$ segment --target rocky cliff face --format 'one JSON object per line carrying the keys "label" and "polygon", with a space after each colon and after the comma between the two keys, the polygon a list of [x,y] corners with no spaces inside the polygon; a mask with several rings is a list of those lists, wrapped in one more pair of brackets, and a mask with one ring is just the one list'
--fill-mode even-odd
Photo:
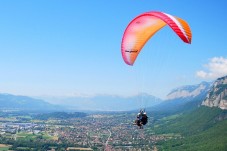
{"label": "rocky cliff face", "polygon": [[218,107],[222,109],[226,109],[227,111],[227,76],[220,78],[215,81],[211,89],[207,95],[205,100],[202,103],[202,105],[212,107]]}

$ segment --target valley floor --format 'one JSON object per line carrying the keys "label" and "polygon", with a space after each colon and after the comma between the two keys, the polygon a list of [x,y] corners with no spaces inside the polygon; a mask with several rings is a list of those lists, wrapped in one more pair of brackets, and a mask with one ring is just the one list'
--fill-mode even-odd
{"label": "valley floor", "polygon": [[85,117],[80,118],[60,119],[49,118],[48,120],[40,120],[26,114],[18,116],[17,115],[5,114],[0,119],[0,150],[12,149],[13,150],[94,150],[117,150],[115,151],[125,150],[129,151],[142,150],[146,151],[153,150],[180,150],[215,150],[224,151],[227,147],[227,118],[226,113],[221,110],[203,107],[197,109],[192,112],[184,113],[179,113],[161,118],[154,119],[153,117],[148,114],[149,118],[149,123],[142,129],[137,128],[133,123],[135,117],[135,113],[101,113],[91,114]]}

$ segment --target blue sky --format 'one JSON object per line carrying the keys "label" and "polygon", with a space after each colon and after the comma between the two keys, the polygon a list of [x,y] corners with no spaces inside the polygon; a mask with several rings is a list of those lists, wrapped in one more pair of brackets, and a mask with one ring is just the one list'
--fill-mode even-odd
{"label": "blue sky", "polygon": [[[146,0],[116,0],[112,1],[98,0],[69,0],[65,1],[61,0],[39,0],[33,1],[25,0],[21,1],[3,0],[0,5],[0,92],[32,96],[67,96],[107,94],[130,96],[141,92],[145,92],[159,97],[164,98],[170,90],[176,87],[184,85],[196,84],[202,81],[212,81],[217,77],[226,74],[227,46],[227,29],[227,8],[227,1],[223,0],[218,1],[208,0],[192,1],[180,0],[154,0],[150,1]],[[122,58],[120,48],[122,35],[127,25],[133,18],[142,13],[153,10],[160,11],[182,18],[188,22],[192,31],[192,45],[184,44],[173,31],[169,27],[165,27],[160,31],[151,39],[147,43],[140,54],[133,67],[125,64]]]}

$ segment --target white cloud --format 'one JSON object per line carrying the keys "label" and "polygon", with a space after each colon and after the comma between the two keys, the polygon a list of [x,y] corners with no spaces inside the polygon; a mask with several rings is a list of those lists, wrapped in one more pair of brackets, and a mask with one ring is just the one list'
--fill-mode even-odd
{"label": "white cloud", "polygon": [[209,63],[205,65],[206,70],[203,70],[197,71],[196,76],[204,79],[214,79],[227,75],[227,58],[221,57],[213,57],[215,58],[211,58]]}

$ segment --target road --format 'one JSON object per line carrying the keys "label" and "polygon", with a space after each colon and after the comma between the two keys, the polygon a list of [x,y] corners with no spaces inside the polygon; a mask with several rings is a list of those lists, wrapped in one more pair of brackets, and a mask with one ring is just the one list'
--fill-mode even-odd
{"label": "road", "polygon": [[108,128],[109,134],[109,136],[105,144],[105,151],[109,151],[110,149],[108,145],[109,140],[112,134],[110,130]]}

